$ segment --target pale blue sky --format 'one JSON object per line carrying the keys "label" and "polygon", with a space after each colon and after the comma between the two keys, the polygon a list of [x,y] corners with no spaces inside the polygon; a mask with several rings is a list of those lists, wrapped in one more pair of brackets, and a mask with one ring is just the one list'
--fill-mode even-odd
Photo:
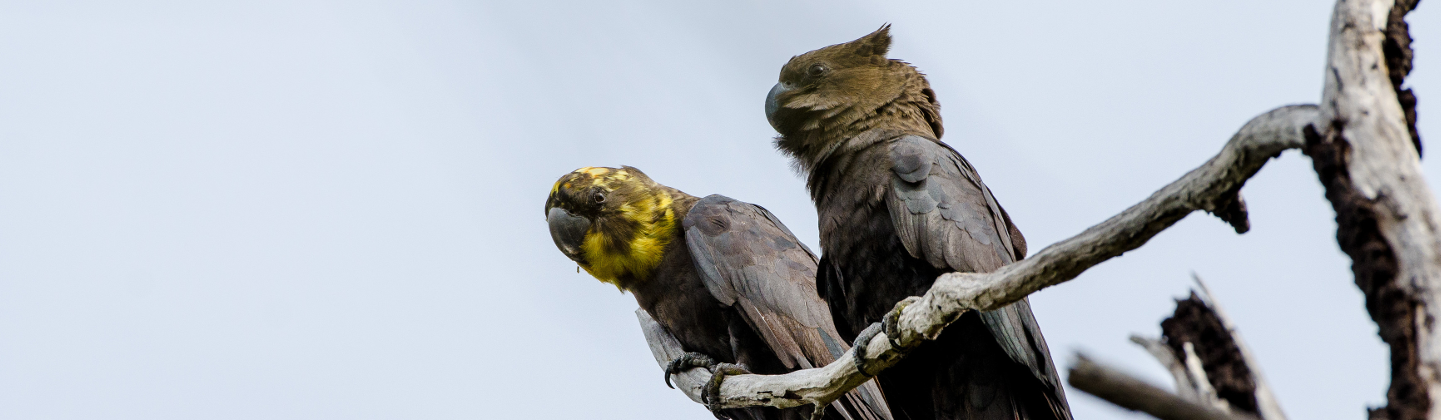
{"label": "pale blue sky", "polygon": [[[947,141],[970,159],[1038,251],[1125,208],[1207,159],[1250,117],[1279,105],[1319,100],[1330,1],[905,2],[332,2],[299,0],[234,4],[183,2],[0,2],[0,419],[192,419],[711,418],[704,409],[664,386],[633,318],[634,299],[581,273],[553,247],[543,221],[542,202],[553,180],[576,167],[634,165],[664,183],[697,195],[720,193],[768,207],[815,248],[815,215],[801,181],[772,147],[761,101],[788,57],[893,24],[892,57],[908,60],[928,74],[943,106]],[[1161,383],[1164,372],[1125,337],[1134,332],[1154,334],[1195,271],[1205,278],[1243,330],[1292,419],[1357,419],[1383,398],[1388,374],[1387,357],[1334,240],[1333,216],[1307,159],[1291,151],[1269,165],[1245,188],[1254,230],[1240,237],[1209,215],[1192,215],[1144,247],[1033,297],[1035,312],[1062,366],[1077,348]],[[1425,4],[1413,16],[1421,131],[1426,140],[1441,99],[1441,19]],[[1138,418],[1071,390],[1077,419]],[[1441,183],[1441,167],[1433,156],[1423,162],[1429,176]]]}

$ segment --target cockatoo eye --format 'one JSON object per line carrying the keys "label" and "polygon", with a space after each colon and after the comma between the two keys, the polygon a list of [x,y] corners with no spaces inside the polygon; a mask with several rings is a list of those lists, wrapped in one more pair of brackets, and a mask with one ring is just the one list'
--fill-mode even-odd
{"label": "cockatoo eye", "polygon": [[817,63],[810,66],[807,71],[807,74],[812,77],[817,77],[825,75],[829,71],[829,67],[821,63]]}

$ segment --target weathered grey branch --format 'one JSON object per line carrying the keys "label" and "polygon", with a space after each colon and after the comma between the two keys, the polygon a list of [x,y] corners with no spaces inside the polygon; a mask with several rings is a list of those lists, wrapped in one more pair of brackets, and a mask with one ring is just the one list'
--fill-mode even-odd
{"label": "weathered grey branch", "polygon": [[[1240,188],[1267,160],[1287,149],[1304,147],[1337,213],[1339,244],[1352,259],[1357,284],[1367,296],[1367,308],[1391,349],[1392,378],[1387,407],[1372,411],[1371,418],[1434,418],[1441,401],[1441,338],[1433,321],[1441,315],[1441,213],[1419,167],[1420,140],[1415,129],[1415,95],[1402,85],[1411,65],[1410,37],[1404,19],[1417,0],[1339,0],[1333,14],[1321,108],[1306,105],[1281,107],[1249,121],[1215,157],[1121,214],[1023,260],[990,273],[954,273],[941,276],[924,296],[898,303],[883,333],[874,336],[859,356],[854,349],[828,366],[780,375],[737,375],[723,382],[719,407],[769,406],[782,407],[827,403],[870,378],[855,369],[858,356],[874,371],[892,366],[911,348],[937,336],[944,327],[967,310],[993,310],[1047,287],[1068,281],[1094,265],[1135,248],[1195,210],[1206,210],[1231,224],[1239,234],[1249,228]],[[1126,407],[1141,410],[1164,419],[1230,419],[1239,418],[1186,400],[1204,400],[1205,371],[1186,367],[1198,357],[1179,358],[1158,341],[1133,336],[1171,371],[1183,396],[1173,395],[1080,358],[1070,375],[1072,385]],[[1206,299],[1235,341],[1246,364],[1253,368],[1258,412],[1268,420],[1285,419],[1249,351],[1202,284]],[[637,312],[659,365],[682,353],[679,344],[642,312]],[[703,368],[675,376],[688,396],[699,401],[699,385],[711,377]]]}
{"label": "weathered grey branch", "polygon": [[1183,346],[1183,357],[1186,374],[1193,379],[1193,384],[1196,388],[1197,402],[1209,406],[1219,409],[1225,412],[1231,412],[1229,403],[1219,397],[1215,388],[1211,383],[1200,358],[1196,354],[1193,342],[1186,342]]}
{"label": "weathered grey branch", "polygon": [[1188,401],[1201,403],[1200,387],[1188,372],[1187,366],[1177,358],[1168,346],[1158,339],[1145,337],[1138,335],[1131,335],[1130,340],[1144,348],[1166,368],[1173,378],[1178,396]]}
{"label": "weathered grey branch", "polygon": [[1143,412],[1163,420],[1231,420],[1254,419],[1253,417],[1233,415],[1192,401],[1173,394],[1111,368],[1093,362],[1082,354],[1077,354],[1075,362],[1068,372],[1068,382],[1074,387],[1124,408]]}
{"label": "weathered grey branch", "polygon": [[[1021,299],[1035,291],[1073,279],[1084,270],[1137,247],[1193,211],[1204,210],[1221,217],[1241,231],[1245,229],[1245,212],[1238,191],[1267,161],[1286,150],[1303,146],[1303,128],[1318,120],[1318,108],[1312,105],[1285,106],[1258,116],[1241,128],[1215,157],[1126,211],[1069,239],[1047,247],[1031,257],[989,273],[953,273],[941,276],[924,296],[897,304],[895,328],[875,336],[869,343],[863,356],[872,371],[895,365],[908,349],[937,336],[941,330],[967,310],[993,310]],[[855,369],[855,348],[825,367],[801,370],[782,375],[739,375],[726,378],[721,387],[720,407],[770,406],[783,408],[828,403],[869,379]],[[701,383],[709,374],[695,368],[696,380]]]}
{"label": "weathered grey branch", "polygon": [[[1415,96],[1400,86],[1410,64],[1409,38],[1403,18],[1416,1],[1344,0],[1336,4],[1332,20],[1321,112],[1322,122],[1307,133],[1306,153],[1310,157],[1337,215],[1339,247],[1352,258],[1355,281],[1366,296],[1366,306],[1391,352],[1391,381],[1385,408],[1372,412],[1372,418],[1408,419],[1436,418],[1441,405],[1441,338],[1433,321],[1441,315],[1441,213],[1419,167],[1419,140],[1410,133],[1406,109],[1415,105]],[[1395,44],[1390,58],[1384,46],[1389,38]],[[1407,96],[1405,105],[1397,95],[1400,90]]]}
{"label": "weathered grey branch", "polygon": [[[1164,339],[1151,339],[1133,335],[1131,340],[1145,348],[1170,372],[1176,384],[1177,395],[1189,401],[1229,413],[1241,413],[1269,420],[1286,420],[1259,368],[1259,364],[1242,339],[1234,324],[1216,302],[1209,289],[1199,277],[1193,274],[1200,291],[1193,290],[1189,298],[1177,300],[1177,309],[1172,316],[1161,323]],[[1197,353],[1204,353],[1208,357],[1200,357]],[[1212,376],[1207,372],[1215,372],[1218,376]]]}
{"label": "weathered grey branch", "polygon": [[[643,309],[637,309],[635,312],[647,342],[657,363],[662,367],[662,371],[668,366],[669,362],[684,354],[684,350],[678,340],[667,331]],[[703,369],[691,369],[671,376],[672,381],[676,387],[697,403],[703,403],[701,396],[703,387],[711,375]]]}
{"label": "weathered grey branch", "polygon": [[1255,387],[1254,395],[1257,401],[1260,418],[1267,420],[1283,420],[1287,419],[1263,374],[1258,361],[1243,339],[1235,324],[1222,308],[1204,281],[1197,275],[1193,274],[1193,278],[1199,289],[1199,295],[1203,301],[1221,323],[1241,354],[1244,363],[1250,371]]}

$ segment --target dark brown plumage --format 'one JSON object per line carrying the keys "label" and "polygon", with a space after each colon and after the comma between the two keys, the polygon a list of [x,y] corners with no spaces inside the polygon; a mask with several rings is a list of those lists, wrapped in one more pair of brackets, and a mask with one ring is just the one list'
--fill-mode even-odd
{"label": "dark brown plumage", "polygon": [[[906,62],[885,58],[891,40],[887,26],[858,40],[822,48],[792,58],[781,70],[780,81],[767,97],[767,118],[781,135],[775,143],[807,174],[807,187],[818,210],[823,256],[816,287],[829,304],[840,333],[849,340],[906,297],[924,294],[938,275],[951,271],[988,272],[1026,256],[1025,241],[970,163],[939,139],[943,131],[936,95],[922,74]],[[900,363],[878,375],[894,414],[902,419],[1070,419],[1070,413],[1051,357],[1026,299],[996,311],[966,314],[946,329],[937,341],[923,344]]]}
{"label": "dark brown plumage", "polygon": [[[582,168],[561,178],[552,190],[545,208],[552,235],[561,251],[598,279],[632,293],[642,308],[679,341],[687,352],[700,353],[718,362],[741,364],[755,373],[776,374],[828,364],[849,348],[836,330],[826,306],[815,291],[816,258],[777,218],[763,208],[715,194],[701,199],[657,183],[636,168]],[[828,407],[825,419],[891,420],[879,388],[871,381]],[[715,414],[740,419],[808,419],[811,411],[807,406],[784,410],[761,408],[720,410]]]}

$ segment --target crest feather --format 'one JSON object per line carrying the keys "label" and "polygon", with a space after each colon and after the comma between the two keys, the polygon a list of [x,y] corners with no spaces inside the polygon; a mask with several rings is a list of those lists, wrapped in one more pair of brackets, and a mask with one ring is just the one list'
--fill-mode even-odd
{"label": "crest feather", "polygon": [[888,34],[891,24],[887,23],[875,31],[854,41],[847,43],[852,49],[853,53],[859,56],[876,56],[884,58],[888,52],[892,37]]}

